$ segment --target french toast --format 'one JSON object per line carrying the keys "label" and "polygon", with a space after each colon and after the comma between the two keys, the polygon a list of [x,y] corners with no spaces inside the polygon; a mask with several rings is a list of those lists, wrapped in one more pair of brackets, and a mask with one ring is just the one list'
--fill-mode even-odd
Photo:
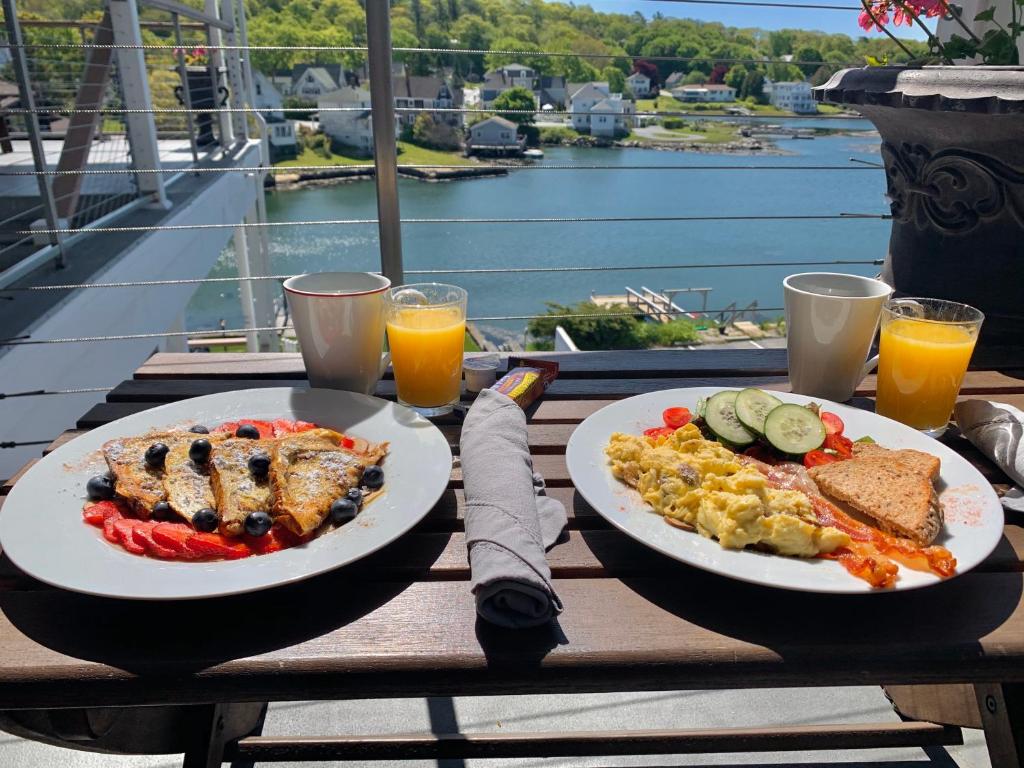
{"label": "french toast", "polygon": [[272,514],[275,520],[299,536],[304,536],[316,530],[328,516],[332,502],[344,496],[348,490],[359,486],[365,468],[379,462],[387,453],[387,444],[361,443],[358,450],[345,447],[346,442],[354,446],[353,441],[334,431],[325,429],[315,429],[280,438],[276,441],[271,463],[270,475],[273,498]]}
{"label": "french toast", "polygon": [[[207,465],[197,465],[189,455],[192,440],[183,440],[172,445],[166,456],[163,477],[163,485],[167,500],[174,512],[190,523],[195,513],[202,509],[215,507],[215,500]],[[217,436],[210,436],[216,442]]]}
{"label": "french toast", "polygon": [[220,517],[219,532],[226,536],[240,536],[244,531],[244,522],[250,512],[263,511],[270,513],[272,500],[269,475],[255,476],[248,466],[251,456],[262,453],[271,457],[276,440],[270,439],[229,438],[213,445],[209,464],[212,490]]}
{"label": "french toast", "polygon": [[115,493],[129,502],[139,516],[144,519],[150,517],[154,505],[167,499],[163,481],[164,469],[150,467],[145,460],[145,452],[153,443],[162,442],[172,449],[180,443],[189,446],[188,433],[180,432],[150,433],[140,437],[120,438],[108,441],[102,447],[103,454],[109,469],[115,479]]}
{"label": "french toast", "polygon": [[872,519],[881,531],[910,539],[920,546],[931,545],[941,529],[943,522],[942,512],[930,476],[924,472],[912,470],[909,465],[882,454],[870,454],[809,468],[809,474],[824,494],[847,504]]}

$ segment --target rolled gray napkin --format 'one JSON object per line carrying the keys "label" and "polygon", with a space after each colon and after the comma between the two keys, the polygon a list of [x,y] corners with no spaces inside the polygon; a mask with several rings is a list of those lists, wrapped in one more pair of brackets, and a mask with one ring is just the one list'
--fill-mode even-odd
{"label": "rolled gray napkin", "polygon": [[1018,486],[1005,495],[1002,501],[1006,507],[1024,512],[1024,495],[1019,488],[1024,485],[1024,412],[1008,404],[978,400],[967,400],[956,403],[954,410],[954,415],[960,430],[975,446],[998,465]]}
{"label": "rolled gray napkin", "polygon": [[559,537],[568,520],[562,503],[543,495],[544,481],[534,470],[528,447],[525,414],[519,406],[505,395],[490,389],[484,389],[466,415],[460,442],[460,457],[466,501],[465,525],[472,586],[479,615],[497,625],[512,628],[537,626],[548,622],[562,611],[562,605],[551,584],[551,572],[544,553]]}

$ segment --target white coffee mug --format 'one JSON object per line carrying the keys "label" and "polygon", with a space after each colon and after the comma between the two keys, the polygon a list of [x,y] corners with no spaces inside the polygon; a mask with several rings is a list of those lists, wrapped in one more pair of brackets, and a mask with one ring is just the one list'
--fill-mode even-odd
{"label": "white coffee mug", "polygon": [[311,386],[372,394],[389,363],[388,356],[384,353],[385,323],[384,296],[391,284],[390,280],[380,275],[358,272],[325,272],[300,275],[288,279],[283,283],[304,363]]}
{"label": "white coffee mug", "polygon": [[789,276],[783,281],[786,317],[789,375],[793,392],[840,402],[851,399],[857,386],[877,364],[877,356],[865,361],[878,326],[882,307],[892,292],[892,288],[879,280],[855,275],[836,273],[802,273]]}

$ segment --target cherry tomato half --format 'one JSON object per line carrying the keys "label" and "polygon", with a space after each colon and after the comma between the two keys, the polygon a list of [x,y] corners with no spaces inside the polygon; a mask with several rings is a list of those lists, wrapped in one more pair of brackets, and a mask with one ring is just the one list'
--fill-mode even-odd
{"label": "cherry tomato half", "polygon": [[805,454],[803,462],[805,467],[809,468],[833,462],[840,461],[838,457],[820,450],[813,450]]}
{"label": "cherry tomato half", "polygon": [[669,436],[675,433],[675,429],[665,426],[667,427],[655,427],[645,430],[643,434],[647,437],[654,438],[665,436]]}
{"label": "cherry tomato half", "polygon": [[836,452],[840,458],[845,459],[852,458],[853,454],[853,444],[851,440],[837,433],[835,434],[827,434],[825,439],[824,446],[826,449],[830,449]]}
{"label": "cherry tomato half", "polygon": [[820,414],[820,418],[828,435],[837,434],[843,434],[845,427],[844,423],[838,415],[830,412],[822,411]]}
{"label": "cherry tomato half", "polygon": [[689,409],[684,407],[672,407],[663,411],[663,420],[666,426],[675,429],[681,428],[687,424],[692,420],[692,415]]}

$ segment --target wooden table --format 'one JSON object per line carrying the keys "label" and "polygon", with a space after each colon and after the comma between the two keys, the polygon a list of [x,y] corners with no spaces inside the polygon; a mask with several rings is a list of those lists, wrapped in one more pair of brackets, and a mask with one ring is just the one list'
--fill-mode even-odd
{"label": "wooden table", "polygon": [[[454,467],[448,492],[420,526],[385,550],[350,568],[258,595],[178,604],[148,604],[90,598],[49,588],[21,574],[6,560],[0,567],[0,710],[7,710],[5,726],[28,735],[110,749],[185,749],[187,765],[214,765],[225,759],[393,758],[670,753],[918,745],[959,743],[959,724],[984,723],[994,766],[1017,766],[1024,755],[1024,516],[1008,514],[1004,539],[990,558],[970,574],[916,593],[837,598],[772,590],[735,582],[667,560],[610,528],[574,491],[564,463],[565,445],[576,424],[611,400],[663,388],[710,385],[787,389],[784,350],[551,354],[563,364],[560,377],[530,414],[529,439],[536,466],[569,513],[569,539],[549,552],[555,586],[566,606],[556,625],[530,631],[503,631],[478,620],[468,588],[460,470]],[[868,725],[611,733],[425,734],[402,737],[273,739],[258,735],[261,705],[266,701],[420,696],[841,685],[888,684],[912,707],[946,723],[921,721]],[[118,417],[181,398],[248,387],[306,386],[298,355],[158,354],[113,391],[49,448]],[[1024,406],[1024,371],[970,371],[962,392]],[[167,740],[129,744],[123,724],[156,712],[176,727],[145,726]],[[1003,492],[1008,478],[953,433],[945,439]],[[452,417],[438,423],[457,451],[460,424]],[[870,406],[874,378],[866,379],[855,401]],[[981,708],[962,707],[964,686],[973,686]],[[393,381],[384,380],[378,393],[393,397]]]}

